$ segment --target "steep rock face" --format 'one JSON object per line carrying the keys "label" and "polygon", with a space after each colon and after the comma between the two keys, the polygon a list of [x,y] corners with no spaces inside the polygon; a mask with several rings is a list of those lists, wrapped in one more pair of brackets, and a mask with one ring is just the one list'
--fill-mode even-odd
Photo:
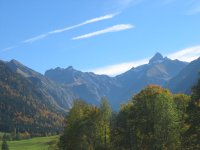
{"label": "steep rock face", "polygon": [[193,61],[189,64],[183,69],[173,78],[166,84],[166,88],[168,88],[174,93],[184,93],[191,94],[191,88],[195,85],[197,81],[200,76],[199,74],[200,70],[200,58],[197,59]]}
{"label": "steep rock face", "polygon": [[52,105],[55,105],[61,109],[62,109],[66,110],[70,108],[73,100],[75,97],[71,91],[66,87],[62,87],[62,86],[50,80],[41,74],[27,67],[15,60],[11,60],[11,61],[6,63],[6,64],[14,73],[18,73],[19,74],[30,81],[44,97],[46,97]]}

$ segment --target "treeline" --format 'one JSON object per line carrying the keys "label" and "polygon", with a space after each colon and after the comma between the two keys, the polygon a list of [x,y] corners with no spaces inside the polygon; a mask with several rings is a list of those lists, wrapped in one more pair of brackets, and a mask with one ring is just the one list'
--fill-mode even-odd
{"label": "treeline", "polygon": [[189,96],[182,94],[176,94],[174,95],[169,91],[158,86],[150,85],[137,94],[126,104],[122,105],[118,113],[113,113],[111,108],[106,100],[102,99],[100,107],[93,106],[81,101],[76,101],[66,118],[64,131],[60,138],[58,146],[60,150],[196,150],[200,149],[200,79],[197,85],[192,89],[193,93]]}

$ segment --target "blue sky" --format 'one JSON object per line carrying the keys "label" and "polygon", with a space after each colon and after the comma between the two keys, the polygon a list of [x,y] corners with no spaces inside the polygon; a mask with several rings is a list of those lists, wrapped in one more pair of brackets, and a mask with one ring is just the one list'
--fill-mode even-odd
{"label": "blue sky", "polygon": [[115,75],[123,72],[131,68],[148,62],[148,59],[158,52],[173,59],[177,58],[184,61],[190,61],[195,59],[200,56],[200,0],[34,0],[30,1],[26,0],[0,0],[0,59],[7,60],[15,59],[21,62],[27,66],[41,73],[45,73],[45,70],[59,66],[65,68],[72,65],[76,69],[84,71],[92,71],[99,74]]}

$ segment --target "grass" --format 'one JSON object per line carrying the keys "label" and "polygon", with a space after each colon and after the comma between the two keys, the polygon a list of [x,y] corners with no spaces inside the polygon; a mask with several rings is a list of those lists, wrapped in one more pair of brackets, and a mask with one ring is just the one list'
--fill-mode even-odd
{"label": "grass", "polygon": [[[58,136],[52,136],[50,137],[42,137],[34,138],[27,140],[13,141],[9,141],[7,142],[9,147],[9,150],[49,150],[49,147],[55,146],[57,139],[58,141]],[[1,142],[0,140],[0,144],[1,146]],[[53,148],[52,150],[54,150]]]}

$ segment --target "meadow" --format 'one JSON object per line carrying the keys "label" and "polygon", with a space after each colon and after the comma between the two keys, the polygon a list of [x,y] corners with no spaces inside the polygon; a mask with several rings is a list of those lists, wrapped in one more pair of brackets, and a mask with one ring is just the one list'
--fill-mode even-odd
{"label": "meadow", "polygon": [[[7,142],[9,147],[9,150],[55,150],[55,146],[58,139],[58,136],[52,136],[48,137],[39,137],[26,140],[14,141],[9,141]],[[2,141],[0,141],[0,146],[2,143]]]}

